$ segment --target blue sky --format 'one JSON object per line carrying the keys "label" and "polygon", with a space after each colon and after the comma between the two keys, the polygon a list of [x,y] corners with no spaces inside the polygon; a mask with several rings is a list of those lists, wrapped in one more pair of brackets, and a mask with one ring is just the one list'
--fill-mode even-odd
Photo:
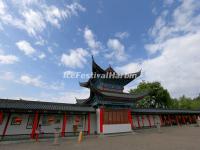
{"label": "blue sky", "polygon": [[182,95],[193,97],[197,96],[200,91],[200,73],[197,68],[200,68],[200,41],[200,2],[193,0],[154,0],[150,1],[146,0],[130,1],[132,0],[118,1],[109,1],[105,0],[93,1],[92,0],[84,1],[73,0],[69,1],[60,0],[44,1],[33,0],[11,1],[0,0],[0,98],[8,98],[51,101],[74,103],[76,98],[85,98],[89,96],[88,90],[79,87],[78,81],[85,81],[88,79],[67,79],[63,77],[65,72],[72,73],[76,72],[91,73],[91,56],[93,53],[96,62],[105,69],[110,64],[119,72],[124,73],[135,72],[142,68],[142,76],[125,87],[125,91],[136,87],[138,83],[143,80],[148,81],[160,81],[164,87],[168,89],[173,97],[178,97]]}

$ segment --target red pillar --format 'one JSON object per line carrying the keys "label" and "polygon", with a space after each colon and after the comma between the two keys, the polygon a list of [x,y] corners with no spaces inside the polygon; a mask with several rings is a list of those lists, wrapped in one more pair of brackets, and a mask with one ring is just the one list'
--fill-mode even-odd
{"label": "red pillar", "polygon": [[142,115],[142,122],[144,128],[144,115]]}
{"label": "red pillar", "polygon": [[137,117],[138,127],[141,128],[140,123],[139,116],[137,114]]}
{"label": "red pillar", "polygon": [[188,115],[189,121],[191,125],[192,123],[192,119],[190,115]]}
{"label": "red pillar", "polygon": [[182,119],[183,123],[185,124],[186,123],[185,120],[185,116],[183,114]]}
{"label": "red pillar", "polygon": [[163,126],[163,122],[162,117],[163,116],[159,115],[161,124],[161,126]]}
{"label": "red pillar", "polygon": [[132,117],[131,112],[132,111],[128,110],[128,116],[129,122],[131,125],[132,130],[134,128],[136,127],[134,126]]}
{"label": "red pillar", "polygon": [[167,125],[166,117],[167,116],[163,115],[164,120],[164,124]]}
{"label": "red pillar", "polygon": [[150,128],[152,126],[151,123],[150,117],[151,116],[147,115],[148,120]]}
{"label": "red pillar", "polygon": [[6,133],[8,126],[11,115],[10,111],[8,115],[8,116],[5,127],[3,131],[2,138],[3,140],[3,138],[6,134]]}
{"label": "red pillar", "polygon": [[65,136],[66,128],[67,121],[67,117],[66,113],[64,113],[63,118],[62,130],[61,135],[63,138]]}
{"label": "red pillar", "polygon": [[104,113],[103,112],[103,108],[100,108],[100,133],[103,133],[103,117]]}
{"label": "red pillar", "polygon": [[88,135],[90,135],[90,112],[88,112]]}
{"label": "red pillar", "polygon": [[1,110],[0,115],[0,125],[3,121],[3,112]]}
{"label": "red pillar", "polygon": [[179,123],[179,119],[177,115],[175,116],[176,118],[176,122],[178,126],[180,126]]}
{"label": "red pillar", "polygon": [[33,125],[31,136],[32,139],[34,139],[35,135],[38,125],[39,114],[37,110],[35,113]]}
{"label": "red pillar", "polygon": [[172,125],[172,121],[171,120],[170,115],[168,115],[169,124]]}

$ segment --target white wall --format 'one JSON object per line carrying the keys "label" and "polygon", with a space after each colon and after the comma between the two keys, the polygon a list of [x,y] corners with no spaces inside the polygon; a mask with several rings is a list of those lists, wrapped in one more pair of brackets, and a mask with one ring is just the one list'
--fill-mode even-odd
{"label": "white wall", "polygon": [[[31,134],[32,130],[33,129],[28,129],[26,128],[28,120],[29,114],[22,114],[12,113],[9,121],[7,130],[6,135],[23,134]],[[114,124],[108,125],[104,124],[103,127],[103,133],[112,133],[123,132],[127,132],[131,131],[131,124]],[[91,113],[90,116],[90,133],[93,134],[96,130],[98,134],[99,132],[100,134],[100,109],[98,109],[97,108],[96,113]],[[61,131],[63,123],[63,114],[60,114],[60,119],[61,117],[60,123],[55,123],[50,125],[44,126],[42,126],[42,128],[43,132],[48,133],[54,133],[55,129],[55,128],[59,127]],[[67,115],[67,121],[66,128],[65,132],[73,132],[73,128],[74,120],[76,115]],[[149,115],[149,117],[151,121],[151,125],[153,126],[155,125],[154,122],[156,123],[160,123],[160,120],[159,115]],[[22,118],[22,122],[21,125],[11,125],[12,118],[16,116],[20,116]],[[4,114],[4,117],[3,122],[0,126],[0,135],[2,135],[5,127],[8,115],[9,114]],[[82,120],[83,122],[83,126],[82,130],[88,131],[88,118],[87,114],[85,119],[85,115],[82,115],[84,119]],[[132,119],[135,127],[138,127],[138,124],[136,115],[132,115]],[[144,126],[149,126],[147,115],[144,115]],[[142,117],[143,116],[139,115],[141,128],[143,124],[142,121]],[[39,124],[42,124],[42,119],[43,115],[41,113],[40,117]],[[80,130],[79,128],[78,132]]]}
{"label": "white wall", "polygon": [[2,124],[0,126],[0,135],[3,135],[3,131],[6,125],[7,120],[8,116],[8,115],[9,114],[5,113],[2,115],[4,116]]}
{"label": "white wall", "polygon": [[[160,121],[159,115],[149,115],[150,123],[151,121],[151,126],[155,126],[157,122],[158,123],[162,123]],[[137,115],[132,115],[132,119],[134,124],[136,128],[140,127],[138,126]],[[149,123],[147,115],[143,115],[144,119],[144,127],[149,127]],[[138,115],[141,128],[143,127],[142,119],[142,115]]]}
{"label": "white wall", "polygon": [[95,133],[93,132],[97,132],[97,117],[95,113],[91,113],[90,116],[90,129],[91,127],[90,131],[91,129],[90,133],[93,134]]}
{"label": "white wall", "polygon": [[131,124],[111,124],[107,125],[103,125],[103,132],[104,134],[111,133],[116,133],[131,132],[132,131],[131,126]]}
{"label": "white wall", "polygon": [[132,115],[132,119],[133,123],[136,128],[138,127],[137,117],[134,115]]}
{"label": "white wall", "polygon": [[[33,129],[28,129],[26,128],[28,120],[29,114],[19,114],[13,113],[13,115],[12,113],[9,121],[7,130],[6,135],[21,134],[30,134],[32,130]],[[12,119],[14,117],[16,117],[19,116],[22,118],[22,121],[20,125],[11,125]]]}
{"label": "white wall", "polygon": [[96,121],[97,123],[96,122],[97,126],[97,133],[100,133],[100,109],[98,109],[100,108],[96,109]]}
{"label": "white wall", "polygon": [[61,117],[60,123],[53,123],[49,125],[44,125],[42,124],[42,120],[44,116],[44,114],[41,114],[40,117],[39,124],[41,124],[41,128],[42,132],[47,133],[54,133],[55,132],[55,128],[60,128],[60,131],[62,129],[62,125],[63,115],[60,114],[59,116]]}

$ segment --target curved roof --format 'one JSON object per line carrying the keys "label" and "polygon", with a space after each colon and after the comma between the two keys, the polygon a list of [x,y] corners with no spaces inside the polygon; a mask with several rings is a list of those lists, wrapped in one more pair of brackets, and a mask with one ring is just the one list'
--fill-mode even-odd
{"label": "curved roof", "polygon": [[118,75],[114,69],[110,66],[106,69],[105,70],[100,67],[94,60],[93,55],[92,58],[92,71],[93,75],[97,74],[101,75],[99,76],[96,76],[96,78],[91,78],[86,82],[80,82],[79,85],[83,87],[89,88],[91,87],[90,82],[90,81],[94,80],[99,77],[100,79],[102,74],[103,75],[105,75],[107,73],[115,73],[115,78],[109,78],[109,80],[117,80],[124,86],[126,85],[141,75],[141,70],[137,72],[123,75]]}

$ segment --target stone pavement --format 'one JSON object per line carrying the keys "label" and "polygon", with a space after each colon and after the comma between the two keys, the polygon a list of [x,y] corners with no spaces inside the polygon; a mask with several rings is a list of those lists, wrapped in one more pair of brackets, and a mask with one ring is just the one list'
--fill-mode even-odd
{"label": "stone pavement", "polygon": [[116,135],[93,136],[85,138],[81,144],[77,144],[77,139],[70,139],[66,138],[62,139],[59,139],[59,145],[54,145],[52,140],[49,140],[37,142],[22,142],[10,144],[0,143],[0,150],[77,150],[116,150],[200,150],[200,127],[193,127],[185,126],[180,128],[176,127],[169,127],[161,128],[161,132],[155,129],[136,130],[135,133]]}

